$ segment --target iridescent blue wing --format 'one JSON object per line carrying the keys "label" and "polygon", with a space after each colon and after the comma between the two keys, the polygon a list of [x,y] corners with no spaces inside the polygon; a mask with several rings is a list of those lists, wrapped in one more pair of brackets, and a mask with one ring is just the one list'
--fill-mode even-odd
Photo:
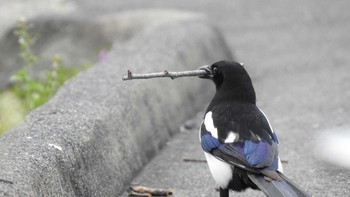
{"label": "iridescent blue wing", "polygon": [[208,112],[201,126],[200,135],[201,145],[204,151],[213,154],[214,156],[231,164],[246,168],[265,168],[273,170],[277,170],[278,166],[278,149],[277,145],[278,141],[276,136],[263,112],[259,110],[257,113],[256,118],[258,123],[249,125],[245,132],[250,132],[251,139],[244,138],[239,140],[240,133],[234,133],[233,130],[237,130],[237,128],[229,128],[232,135],[237,135],[237,138],[228,143],[225,143],[228,138],[219,138],[220,131],[218,131],[214,124],[215,120],[212,117],[212,113]]}

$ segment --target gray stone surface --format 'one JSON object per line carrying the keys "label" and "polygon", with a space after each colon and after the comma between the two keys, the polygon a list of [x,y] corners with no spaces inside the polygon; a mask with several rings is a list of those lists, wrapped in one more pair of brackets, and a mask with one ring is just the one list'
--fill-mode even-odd
{"label": "gray stone surface", "polygon": [[205,21],[194,18],[167,23],[158,24],[144,30],[125,43],[116,43],[105,61],[99,63],[66,83],[50,101],[32,112],[20,126],[4,134],[0,139],[0,196],[118,196],[123,192],[126,186],[133,177],[165,143],[170,137],[176,133],[179,125],[198,110],[210,97],[211,91],[206,89],[208,83],[192,78],[171,80],[167,79],[143,81],[139,80],[122,82],[121,78],[129,68],[141,73],[166,69],[175,70],[194,69],[201,65],[221,59],[229,59],[231,54],[219,32]]}

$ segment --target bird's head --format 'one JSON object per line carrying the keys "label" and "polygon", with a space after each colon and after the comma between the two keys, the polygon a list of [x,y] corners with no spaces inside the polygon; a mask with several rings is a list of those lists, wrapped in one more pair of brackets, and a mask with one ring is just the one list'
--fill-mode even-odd
{"label": "bird's head", "polygon": [[197,69],[207,71],[207,75],[200,76],[200,78],[212,79],[216,87],[218,96],[218,93],[220,97],[231,98],[237,100],[246,100],[255,103],[255,93],[250,77],[244,67],[242,63],[238,63],[233,61],[222,60],[211,65],[206,65]]}

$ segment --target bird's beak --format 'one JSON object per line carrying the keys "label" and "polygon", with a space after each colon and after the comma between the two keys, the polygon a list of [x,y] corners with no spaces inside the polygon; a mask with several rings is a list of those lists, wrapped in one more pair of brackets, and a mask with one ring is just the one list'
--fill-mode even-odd
{"label": "bird's beak", "polygon": [[210,66],[211,65],[206,65],[202,66],[196,69],[199,70],[204,70],[208,73],[206,75],[202,75],[198,77],[200,78],[207,79],[212,79],[212,72]]}

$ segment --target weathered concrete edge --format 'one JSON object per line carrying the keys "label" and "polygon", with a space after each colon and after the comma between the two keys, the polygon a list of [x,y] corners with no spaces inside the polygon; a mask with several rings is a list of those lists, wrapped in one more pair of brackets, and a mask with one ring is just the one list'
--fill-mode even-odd
{"label": "weathered concrete edge", "polygon": [[189,20],[168,24],[164,24],[148,29],[122,45],[116,45],[106,61],[100,63],[66,83],[48,103],[33,111],[26,119],[25,123],[0,138],[0,178],[11,182],[0,181],[0,196],[117,196],[121,194],[130,180],[157,151],[178,129],[179,124],[199,110],[210,98],[212,92],[208,92],[207,86],[211,83],[195,79],[157,80],[122,82],[121,77],[129,67],[141,72],[157,71],[162,69],[177,70],[190,69],[222,59],[231,59],[231,54],[218,30],[201,20]]}

